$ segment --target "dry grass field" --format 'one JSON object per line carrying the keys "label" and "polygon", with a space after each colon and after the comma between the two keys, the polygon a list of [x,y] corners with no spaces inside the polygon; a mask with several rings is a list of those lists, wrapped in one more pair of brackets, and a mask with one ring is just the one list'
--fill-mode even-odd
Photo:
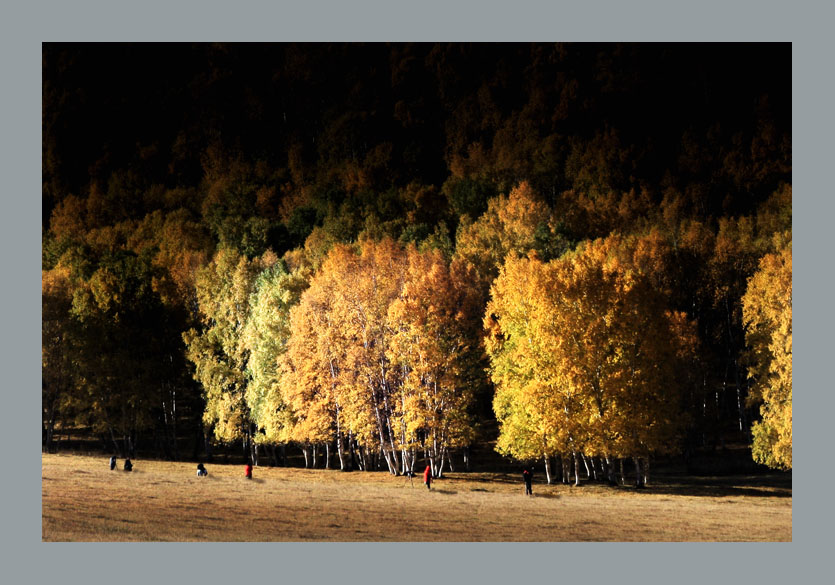
{"label": "dry grass field", "polygon": [[409,480],[384,473],[342,473],[338,471],[256,467],[253,480],[244,479],[243,466],[208,465],[209,477],[196,478],[194,463],[135,460],[134,472],[109,471],[106,456],[42,455],[42,540],[47,541],[790,541],[792,537],[792,501],[790,476],[741,476],[718,478],[660,478],[644,491],[589,484],[578,487],[544,484],[541,474],[535,480],[533,497],[526,497],[520,478],[504,474],[454,474],[435,482],[429,492],[417,477],[411,486]]}

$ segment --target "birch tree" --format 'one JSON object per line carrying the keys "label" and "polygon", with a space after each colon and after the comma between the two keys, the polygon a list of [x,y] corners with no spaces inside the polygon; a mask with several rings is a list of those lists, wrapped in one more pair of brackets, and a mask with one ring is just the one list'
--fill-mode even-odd
{"label": "birch tree", "polygon": [[406,470],[412,471],[416,457],[415,448],[419,443],[428,454],[433,475],[440,478],[450,448],[467,445],[473,436],[473,423],[470,412],[474,401],[474,371],[478,364],[477,316],[480,311],[477,292],[472,286],[473,270],[459,261],[449,265],[439,249],[420,253],[413,246],[407,249],[408,267],[402,293],[389,308],[389,321],[394,328],[387,354],[401,372],[400,385],[395,396],[395,426]]}
{"label": "birch tree", "polygon": [[755,460],[773,468],[792,469],[792,250],[791,233],[774,239],[784,241],[775,252],[764,256],[761,260],[757,272],[749,279],[747,291],[743,298],[743,314],[746,331],[746,340],[749,350],[749,375],[754,381],[751,403],[760,404],[761,419],[752,426],[753,439],[752,452]]}
{"label": "birch tree", "polygon": [[284,444],[289,441],[292,424],[289,412],[281,395],[279,360],[285,351],[290,335],[290,309],[298,303],[302,293],[307,288],[309,276],[304,268],[290,273],[283,261],[278,261],[258,275],[253,286],[253,291],[249,299],[250,306],[248,318],[242,332],[242,345],[249,353],[246,373],[249,379],[244,397],[258,431],[255,435],[255,442],[271,445]]}
{"label": "birch tree", "polygon": [[522,182],[506,194],[488,200],[487,210],[472,223],[462,222],[457,235],[456,256],[473,266],[477,277],[476,281],[485,295],[509,252],[523,255],[532,249],[547,248],[550,255],[559,256],[568,246],[568,242],[557,234],[558,224],[549,207],[527,182]]}
{"label": "birch tree", "polygon": [[642,483],[641,462],[652,454],[675,450],[677,432],[681,424],[677,367],[681,357],[691,351],[696,335],[684,316],[667,310],[665,297],[640,270],[635,258],[636,242],[613,236],[586,244],[557,260],[545,263],[532,254],[529,258],[509,257],[493,286],[485,317],[486,345],[496,390],[494,407],[501,427],[497,450],[521,458],[557,453],[574,459],[576,469],[581,454],[598,456],[610,461],[614,457],[633,457],[638,468],[638,483]]}
{"label": "birch tree", "polygon": [[202,385],[205,404],[203,419],[205,425],[213,429],[214,435],[218,440],[229,442],[242,440],[247,457],[257,458],[253,441],[254,427],[250,408],[246,400],[248,378],[246,374],[250,352],[244,340],[244,329],[250,314],[250,299],[256,278],[266,262],[275,262],[274,254],[262,259],[250,260],[230,249],[219,250],[211,262],[199,272],[196,283],[197,299],[203,327],[201,332],[193,328],[183,334],[188,358],[195,366],[194,377]]}
{"label": "birch tree", "polygon": [[346,448],[361,469],[370,469],[376,452],[381,454],[389,471],[394,475],[413,470],[420,449],[427,454],[436,476],[440,476],[450,449],[472,440],[471,410],[477,359],[477,338],[473,326],[478,309],[477,297],[471,286],[473,271],[460,263],[448,264],[440,250],[418,252],[414,245],[405,250],[391,239],[374,242],[367,239],[355,247],[337,245],[331,250],[302,296],[299,305],[291,310],[291,334],[281,366],[283,372],[280,387],[294,418],[293,435],[298,442],[335,441],[342,469],[349,466]]}

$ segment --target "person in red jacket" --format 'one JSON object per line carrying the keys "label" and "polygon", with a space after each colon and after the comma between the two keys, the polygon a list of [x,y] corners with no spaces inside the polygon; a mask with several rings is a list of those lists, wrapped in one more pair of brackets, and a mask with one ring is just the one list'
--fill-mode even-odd
{"label": "person in red jacket", "polygon": [[431,489],[431,482],[432,478],[431,473],[431,469],[430,465],[427,465],[423,475],[424,481],[428,489]]}
{"label": "person in red jacket", "polygon": [[252,479],[252,466],[251,462],[248,462],[245,468],[245,475],[247,479]]}

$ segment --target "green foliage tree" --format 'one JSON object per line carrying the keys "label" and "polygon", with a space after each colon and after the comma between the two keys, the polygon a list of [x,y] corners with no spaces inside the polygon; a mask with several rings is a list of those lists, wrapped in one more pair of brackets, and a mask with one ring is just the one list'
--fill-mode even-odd
{"label": "green foliage tree", "polygon": [[42,273],[42,445],[45,450],[52,451],[56,425],[63,414],[67,416],[66,405],[71,400],[77,383],[76,370],[73,363],[77,350],[78,325],[76,321],[70,318],[73,295],[73,290],[68,267],[63,266]]}
{"label": "green foliage tree", "polygon": [[[134,455],[139,432],[158,429],[158,420],[166,411],[166,388],[171,382],[178,381],[179,362],[173,359],[178,353],[173,328],[177,321],[165,319],[167,310],[151,286],[153,270],[151,254],[137,254],[120,246],[118,230],[106,230],[98,234],[97,248],[68,250],[52,273],[65,284],[60,288],[73,297],[67,313],[61,312],[55,319],[63,322],[61,329],[72,334],[72,338],[64,338],[60,351],[66,351],[61,368],[70,368],[71,392],[63,404],[71,418],[66,421],[89,428],[121,453]],[[50,291],[43,300],[51,301],[54,297]],[[53,370],[46,359],[45,372]],[[45,283],[57,281],[45,277]],[[55,306],[49,303],[51,313]]]}
{"label": "green foliage tree", "polygon": [[280,381],[279,358],[284,352],[290,336],[290,309],[298,303],[301,295],[308,285],[309,271],[303,267],[292,272],[288,270],[285,262],[278,261],[257,276],[250,299],[249,315],[242,333],[242,345],[248,351],[247,372],[249,379],[244,396],[251,418],[259,431],[255,436],[256,443],[283,444],[289,442],[292,420],[281,394]]}
{"label": "green foliage tree", "polygon": [[195,366],[194,378],[202,385],[205,404],[203,419],[205,425],[212,428],[216,439],[227,442],[243,440],[244,451],[248,457],[256,458],[254,435],[255,430],[250,408],[246,399],[249,380],[246,374],[250,352],[244,340],[244,331],[251,312],[250,297],[253,292],[256,279],[264,267],[275,263],[278,259],[272,254],[250,260],[232,249],[220,249],[209,264],[200,271],[196,281],[197,299],[203,327],[201,332],[193,328],[183,334],[188,358]]}

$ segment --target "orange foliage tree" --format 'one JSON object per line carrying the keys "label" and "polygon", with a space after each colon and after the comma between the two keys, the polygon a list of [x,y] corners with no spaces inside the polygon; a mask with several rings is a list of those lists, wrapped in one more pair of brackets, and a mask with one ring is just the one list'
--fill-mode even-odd
{"label": "orange foliage tree", "polygon": [[474,400],[474,390],[477,384],[473,377],[477,367],[478,351],[477,324],[481,309],[477,292],[471,285],[474,274],[472,268],[459,261],[448,264],[440,250],[432,250],[420,253],[411,245],[407,250],[408,265],[402,293],[389,308],[389,319],[393,326],[393,333],[387,353],[390,360],[399,366],[400,383],[396,390],[394,418],[405,467],[413,471],[417,445],[421,446],[427,453],[435,478],[442,475],[449,448],[468,445],[473,437],[473,422],[469,410]]}
{"label": "orange foliage tree", "polygon": [[356,248],[338,244],[328,254],[297,307],[291,310],[291,336],[281,361],[283,394],[295,417],[294,437],[297,442],[329,444],[335,440],[341,468],[349,467],[348,454],[362,470],[375,467],[374,454],[381,454],[389,471],[394,474],[413,470],[418,450],[423,449],[439,476],[449,448],[467,440],[470,423],[467,412],[472,400],[461,369],[474,337],[466,325],[477,308],[468,285],[471,274],[449,266],[439,251],[418,252],[413,246],[406,250],[389,238],[377,242],[365,239]]}

